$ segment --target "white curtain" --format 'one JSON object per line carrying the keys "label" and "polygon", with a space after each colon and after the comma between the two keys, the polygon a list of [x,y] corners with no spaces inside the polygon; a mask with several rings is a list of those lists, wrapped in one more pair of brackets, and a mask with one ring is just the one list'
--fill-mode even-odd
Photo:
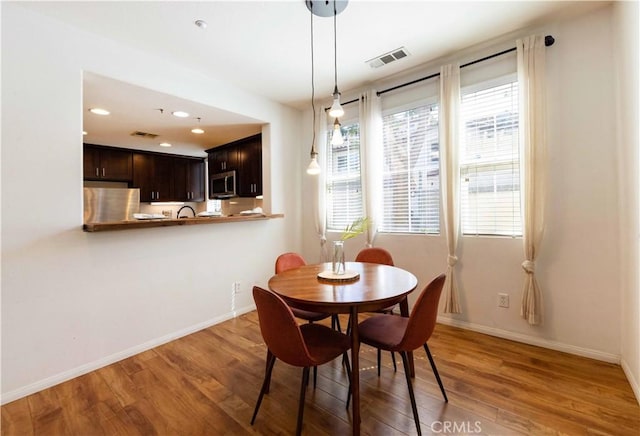
{"label": "white curtain", "polygon": [[319,121],[318,125],[313,127],[316,129],[316,147],[318,163],[321,169],[320,174],[313,176],[309,176],[312,180],[312,193],[313,197],[312,202],[314,206],[314,218],[316,231],[319,238],[320,246],[319,262],[325,262],[329,260],[326,235],[326,177],[327,165],[326,167],[327,141],[327,119],[326,112],[324,107],[320,107],[319,113],[317,114]]}
{"label": "white curtain", "polygon": [[440,111],[439,128],[441,183],[443,213],[448,252],[446,278],[444,286],[445,304],[444,313],[461,313],[455,271],[457,260],[456,252],[459,230],[459,183],[460,179],[459,160],[460,100],[460,83],[459,64],[453,65],[449,64],[441,67],[440,82]]}
{"label": "white curtain", "polygon": [[546,161],[546,137],[545,68],[545,45],[543,36],[530,36],[516,41],[517,56],[520,114],[519,122],[520,128],[521,174],[523,222],[523,235],[525,259],[522,264],[525,274],[521,311],[521,315],[532,325],[540,324],[542,320],[542,293],[535,276],[535,264],[543,234],[544,224]]}
{"label": "white curtain", "polygon": [[361,94],[359,101],[360,129],[361,175],[363,182],[364,215],[370,218],[370,224],[366,233],[366,246],[372,248],[377,231],[376,217],[380,216],[379,211],[382,192],[382,177],[380,176],[382,167],[382,120],[381,101],[375,90],[369,90]]}

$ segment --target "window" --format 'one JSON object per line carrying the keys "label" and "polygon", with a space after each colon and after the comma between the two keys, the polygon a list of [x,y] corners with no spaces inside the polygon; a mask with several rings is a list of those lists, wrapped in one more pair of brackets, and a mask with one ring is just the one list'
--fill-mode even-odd
{"label": "window", "polygon": [[380,232],[395,233],[439,233],[440,193],[440,184],[438,130],[438,108],[436,104],[430,104],[392,113],[383,117],[383,184],[382,215],[377,227]]}
{"label": "window", "polygon": [[363,205],[361,183],[360,147],[359,124],[355,123],[342,126],[343,135],[346,141],[341,145],[330,145],[331,132],[328,132],[327,147],[327,174],[326,178],[327,188],[327,197],[326,201],[327,211],[327,230],[344,230],[346,226],[355,220],[363,216]]}
{"label": "window", "polygon": [[460,158],[461,180],[460,188],[461,206],[461,221],[463,234],[521,236],[519,155],[518,132],[518,92],[517,81],[462,94],[461,111],[463,129]]}

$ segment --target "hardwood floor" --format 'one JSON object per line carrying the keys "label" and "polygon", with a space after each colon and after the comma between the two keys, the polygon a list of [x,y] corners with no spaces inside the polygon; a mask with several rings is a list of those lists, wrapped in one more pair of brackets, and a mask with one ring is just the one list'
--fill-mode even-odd
{"label": "hardwood floor", "polygon": [[[8,404],[2,407],[2,435],[190,435],[293,434],[295,427],[301,370],[277,361],[274,369],[270,394],[265,397],[254,426],[249,424],[263,377],[266,350],[260,334],[255,311],[140,354]],[[513,342],[438,324],[429,344],[449,398],[449,404],[444,403],[424,352],[416,351],[416,377],[414,383],[423,434],[552,435],[640,435],[640,408],[619,366]],[[362,433],[370,435],[416,434],[401,362],[395,374],[389,353],[383,353],[382,376],[377,378],[375,350],[363,345],[361,352]],[[308,387],[303,433],[307,435],[342,435],[350,433],[350,413],[345,408],[347,380],[339,359],[318,369],[317,388]]]}

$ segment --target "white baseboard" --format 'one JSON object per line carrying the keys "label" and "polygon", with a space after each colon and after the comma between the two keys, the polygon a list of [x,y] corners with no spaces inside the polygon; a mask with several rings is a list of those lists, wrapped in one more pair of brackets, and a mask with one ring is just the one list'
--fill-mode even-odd
{"label": "white baseboard", "polygon": [[623,358],[621,361],[621,366],[630,385],[635,395],[636,399],[640,406],[640,386],[633,373],[631,369]]}
{"label": "white baseboard", "polygon": [[436,320],[440,323],[478,332],[493,336],[550,349],[590,358],[610,363],[620,364],[620,356],[615,354],[607,353],[596,350],[579,347],[559,342],[512,332],[496,328],[475,324],[446,317],[439,316]]}
{"label": "white baseboard", "polygon": [[223,315],[197,324],[141,344],[111,355],[55,375],[6,393],[2,394],[0,400],[0,404],[3,405],[77,377],[153,348],[212,326],[256,309],[254,304]]}

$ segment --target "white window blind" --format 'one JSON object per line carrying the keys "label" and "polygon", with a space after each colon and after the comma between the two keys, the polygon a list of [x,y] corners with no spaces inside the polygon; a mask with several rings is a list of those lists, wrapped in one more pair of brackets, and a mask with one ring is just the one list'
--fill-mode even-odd
{"label": "white window blind", "polygon": [[518,134],[518,93],[517,80],[500,86],[495,86],[462,95],[461,112],[463,126],[462,145],[460,158],[461,180],[460,190],[461,204],[461,221],[463,234],[521,236],[519,155]]}
{"label": "white window blind", "polygon": [[361,175],[359,123],[342,126],[342,130],[344,138],[344,145],[330,145],[331,132],[328,132],[327,145],[327,163],[326,188],[327,196],[326,200],[327,210],[327,229],[342,231],[355,220],[363,216],[363,205],[361,183]]}
{"label": "white window blind", "polygon": [[440,211],[438,121],[438,108],[436,104],[430,104],[392,113],[383,117],[383,192],[382,217],[378,219],[378,231],[390,233],[439,233]]}

